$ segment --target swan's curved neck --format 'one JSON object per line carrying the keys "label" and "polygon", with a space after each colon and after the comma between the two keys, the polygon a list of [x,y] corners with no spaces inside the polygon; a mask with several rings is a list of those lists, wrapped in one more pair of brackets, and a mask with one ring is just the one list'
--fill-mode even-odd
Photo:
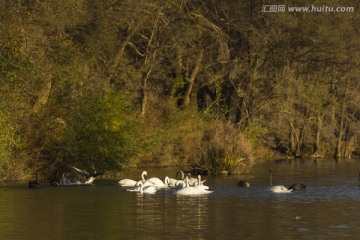
{"label": "swan's curved neck", "polygon": [[146,180],[145,179],[145,175],[147,175],[146,171],[143,171],[141,175],[142,180],[145,182]]}
{"label": "swan's curved neck", "polygon": [[183,186],[181,187],[183,187],[187,186],[186,185],[184,181],[182,180],[178,180],[175,182],[175,186],[177,189],[180,184]]}
{"label": "swan's curved neck", "polygon": [[143,193],[143,184],[140,180],[137,184],[138,189],[139,187],[139,192],[142,193]]}

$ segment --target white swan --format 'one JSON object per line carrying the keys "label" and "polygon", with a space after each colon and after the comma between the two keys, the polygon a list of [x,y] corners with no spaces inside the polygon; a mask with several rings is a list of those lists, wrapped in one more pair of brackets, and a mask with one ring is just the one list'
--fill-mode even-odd
{"label": "white swan", "polygon": [[157,188],[154,186],[150,185],[145,187],[142,181],[139,181],[137,184],[138,189],[139,187],[139,191],[142,195],[144,193],[153,194],[157,192]]}
{"label": "white swan", "polygon": [[[188,177],[190,187],[191,186],[193,186],[197,184],[198,180],[198,178],[195,178],[191,177],[190,172],[189,174],[188,172],[186,177]],[[181,170],[177,172],[176,176],[177,178],[180,173],[181,175],[181,180],[184,180],[185,182],[185,176],[183,171]],[[202,183],[206,181],[207,180],[203,180]]]}
{"label": "white swan", "polygon": [[289,193],[293,190],[291,188],[289,191],[289,189],[282,185],[278,185],[276,186],[272,186],[267,189],[270,191],[276,193]]}
{"label": "white swan", "polygon": [[148,182],[159,188],[164,188],[168,187],[167,184],[166,184],[161,180],[159,178],[153,177],[147,180],[147,182]]}
{"label": "white swan", "polygon": [[203,186],[203,182],[205,182],[205,180],[203,181],[201,181],[201,177],[202,176],[198,175],[198,179],[197,183],[194,184],[193,187],[201,190],[208,190],[209,188],[208,186],[204,185]]}
{"label": "white swan", "polygon": [[186,183],[182,180],[176,180],[175,185],[174,183],[174,187],[172,187],[169,191],[170,193],[175,194],[176,194],[177,191],[186,187]]}
{"label": "white swan", "polygon": [[189,180],[187,176],[185,180],[186,184],[186,187],[180,189],[174,192],[174,194],[181,195],[187,195],[185,196],[194,195],[202,195],[211,193],[213,192],[202,188],[198,188],[189,186]]}
{"label": "white swan", "polygon": [[[192,175],[188,174],[189,184],[191,186],[200,185],[198,184],[202,184],[207,180],[201,180],[200,174],[199,176],[198,174],[198,178],[194,178],[190,176]],[[199,178],[200,176],[200,180],[199,182]]]}
{"label": "white swan", "polygon": [[[134,187],[137,182],[137,181],[130,179],[123,179],[119,181],[119,184],[124,187]],[[144,184],[146,182],[145,177],[146,175],[147,177],[147,172],[145,171],[143,171],[141,175],[141,177]]]}
{"label": "white swan", "polygon": [[144,193],[149,194],[155,194],[157,192],[157,188],[156,187],[152,185],[146,186],[144,186],[144,184],[141,179],[140,181],[137,182],[134,189],[129,189],[126,191],[137,192],[138,192],[142,194]]}
{"label": "white swan", "polygon": [[168,178],[170,177],[166,176],[164,182],[166,186],[167,184],[167,186],[172,188],[176,187],[176,182],[179,180],[172,178]]}
{"label": "white swan", "polygon": [[[196,179],[196,182],[192,181],[189,179],[189,182],[190,186],[204,185],[202,184],[207,180],[201,180],[201,176],[199,174],[198,177]],[[195,178],[191,178],[191,179],[195,179]]]}

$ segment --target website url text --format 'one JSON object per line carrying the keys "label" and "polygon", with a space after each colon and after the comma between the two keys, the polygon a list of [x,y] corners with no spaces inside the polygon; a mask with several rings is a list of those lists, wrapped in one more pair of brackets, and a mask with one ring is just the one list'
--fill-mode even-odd
{"label": "website url text", "polygon": [[342,6],[337,7],[333,7],[325,5],[319,6],[311,5],[313,6],[303,6],[299,7],[282,5],[263,5],[262,8],[261,12],[270,13],[283,13],[287,12],[292,13],[298,13],[302,12],[307,13],[346,13],[353,12],[355,11],[354,7],[340,7]]}

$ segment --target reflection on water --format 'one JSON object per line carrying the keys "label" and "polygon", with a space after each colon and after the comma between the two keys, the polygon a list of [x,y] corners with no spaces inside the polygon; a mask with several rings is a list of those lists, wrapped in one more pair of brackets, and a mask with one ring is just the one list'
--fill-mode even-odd
{"label": "reflection on water", "polygon": [[170,191],[168,192],[164,190],[156,195],[152,195],[133,193],[136,207],[135,209],[136,219],[136,238],[153,239],[159,239],[163,235],[180,239],[186,236],[200,238],[202,234],[207,231],[208,205],[208,196],[186,197],[180,197],[175,195]]}
{"label": "reflection on water", "polygon": [[[297,160],[273,163],[273,184],[288,186],[296,182],[306,183],[307,187],[306,191],[297,191],[287,194],[277,194],[264,190],[268,187],[269,179],[266,165],[258,165],[246,178],[251,184],[250,189],[235,187],[240,176],[227,176],[207,177],[206,184],[215,192],[204,196],[177,196],[170,191],[162,190],[153,195],[141,194],[127,191],[117,185],[118,179],[113,181],[98,181],[95,186],[51,187],[45,187],[38,189],[27,189],[26,184],[4,186],[0,187],[0,239],[88,239],[235,239],[337,239],[342,238],[357,239],[360,234],[360,214],[358,210],[360,205],[360,194],[357,169],[359,162],[339,162],[331,160]],[[161,178],[176,172],[176,169],[147,169],[150,176],[157,176]],[[126,177],[138,179],[140,170],[125,173]]]}

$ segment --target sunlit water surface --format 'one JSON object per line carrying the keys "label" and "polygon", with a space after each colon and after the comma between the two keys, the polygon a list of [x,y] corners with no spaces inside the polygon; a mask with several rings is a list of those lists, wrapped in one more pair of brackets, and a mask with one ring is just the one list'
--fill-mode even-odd
{"label": "sunlit water surface", "polygon": [[[26,184],[12,184],[0,187],[0,239],[35,239],[39,240],[76,239],[235,239],[358,239],[360,235],[360,190],[358,184],[358,169],[359,161],[343,162],[332,160],[295,160],[272,163],[274,185],[281,184],[288,186],[296,182],[304,183],[308,186],[306,190],[283,194],[276,194],[265,190],[269,184],[267,165],[256,165],[247,177],[252,186],[248,189],[240,188],[235,185],[241,176],[206,176],[206,183],[214,192],[207,196],[188,197],[175,195],[170,191],[160,191],[154,195],[150,195],[128,192],[117,184],[119,178],[111,181],[97,180],[94,186],[52,187],[44,187],[37,189],[28,189]],[[146,169],[150,177],[155,176],[162,178],[166,176],[175,177],[176,169],[165,168],[161,169]],[[140,179],[141,169],[124,173],[124,178]]]}

